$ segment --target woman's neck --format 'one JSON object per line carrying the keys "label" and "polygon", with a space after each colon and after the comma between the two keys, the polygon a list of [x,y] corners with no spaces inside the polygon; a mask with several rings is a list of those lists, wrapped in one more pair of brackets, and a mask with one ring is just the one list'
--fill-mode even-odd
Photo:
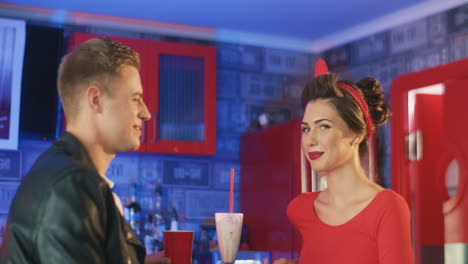
{"label": "woman's neck", "polygon": [[327,183],[327,188],[323,191],[326,195],[328,202],[339,206],[345,204],[354,198],[359,198],[363,194],[362,190],[372,184],[371,180],[366,176],[360,164],[359,159],[355,159],[336,168],[327,172],[321,172],[319,176],[326,177]]}

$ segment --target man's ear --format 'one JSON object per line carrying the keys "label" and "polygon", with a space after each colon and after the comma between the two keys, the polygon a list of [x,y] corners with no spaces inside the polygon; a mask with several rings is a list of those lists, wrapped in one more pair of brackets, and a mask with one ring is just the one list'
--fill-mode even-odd
{"label": "man's ear", "polygon": [[101,112],[102,110],[102,106],[103,100],[102,102],[103,93],[101,89],[98,86],[94,85],[90,85],[86,90],[87,105],[88,105],[91,110],[97,112]]}

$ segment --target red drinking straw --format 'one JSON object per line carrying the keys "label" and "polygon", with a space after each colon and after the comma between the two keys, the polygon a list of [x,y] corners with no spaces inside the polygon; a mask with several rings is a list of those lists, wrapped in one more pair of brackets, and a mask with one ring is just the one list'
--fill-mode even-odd
{"label": "red drinking straw", "polygon": [[231,168],[230,173],[230,207],[229,212],[232,213],[233,213],[233,202],[234,186],[234,168]]}

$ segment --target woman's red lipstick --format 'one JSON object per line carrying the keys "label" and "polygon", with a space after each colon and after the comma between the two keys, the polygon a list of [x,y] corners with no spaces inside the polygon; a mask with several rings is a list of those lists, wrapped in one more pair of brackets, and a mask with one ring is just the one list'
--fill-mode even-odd
{"label": "woman's red lipstick", "polygon": [[317,159],[322,156],[324,152],[308,152],[309,158],[310,160],[314,160]]}

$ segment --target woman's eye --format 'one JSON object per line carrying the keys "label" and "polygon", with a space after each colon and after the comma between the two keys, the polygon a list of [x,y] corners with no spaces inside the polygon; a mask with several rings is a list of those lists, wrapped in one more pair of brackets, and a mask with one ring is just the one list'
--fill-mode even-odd
{"label": "woman's eye", "polygon": [[328,129],[331,127],[328,125],[324,124],[320,126],[320,129],[325,130],[323,129]]}
{"label": "woman's eye", "polygon": [[310,130],[310,128],[308,127],[303,127],[302,130],[303,133],[311,131]]}

